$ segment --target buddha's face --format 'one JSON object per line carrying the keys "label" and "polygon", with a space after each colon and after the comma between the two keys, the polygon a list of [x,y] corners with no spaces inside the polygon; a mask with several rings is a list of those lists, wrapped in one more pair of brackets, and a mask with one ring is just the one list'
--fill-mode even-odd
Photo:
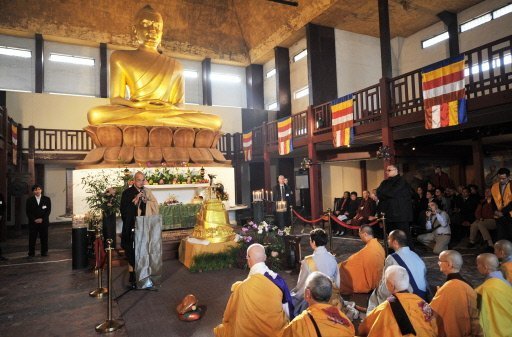
{"label": "buddha's face", "polygon": [[140,45],[141,44],[152,48],[156,48],[160,43],[162,38],[163,28],[163,21],[161,16],[159,13],[152,11],[144,10],[137,16],[136,23],[134,27],[137,39]]}

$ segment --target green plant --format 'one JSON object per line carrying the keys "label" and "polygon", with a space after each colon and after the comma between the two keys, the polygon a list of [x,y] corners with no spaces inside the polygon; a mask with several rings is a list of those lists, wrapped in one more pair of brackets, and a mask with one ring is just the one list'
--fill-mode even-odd
{"label": "green plant", "polygon": [[124,183],[122,177],[116,175],[112,176],[102,171],[100,173],[90,174],[82,178],[82,184],[85,189],[85,191],[88,195],[85,200],[91,212],[97,214],[106,214],[104,215],[117,214],[119,211],[122,191]]}
{"label": "green plant", "polygon": [[236,266],[237,256],[239,255],[240,245],[235,247],[231,247],[227,250],[223,252],[217,253],[205,253],[194,256],[192,264],[190,268],[190,272],[197,272],[219,270]]}

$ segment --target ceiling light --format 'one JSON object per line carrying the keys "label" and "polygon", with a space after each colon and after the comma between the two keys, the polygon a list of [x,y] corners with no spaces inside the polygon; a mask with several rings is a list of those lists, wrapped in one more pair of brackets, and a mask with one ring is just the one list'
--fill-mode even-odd
{"label": "ceiling light", "polygon": [[448,39],[449,38],[449,34],[448,32],[444,32],[444,33],[438,35],[426,40],[422,42],[422,48],[424,49],[443,41]]}
{"label": "ceiling light", "polygon": [[96,61],[92,58],[75,56],[71,55],[68,55],[52,53],[51,52],[49,60],[52,61],[56,62],[74,64],[79,65],[94,66],[95,62]]}
{"label": "ceiling light", "polygon": [[274,68],[272,69],[266,73],[266,78],[269,78],[275,75],[276,73],[276,69]]}
{"label": "ceiling light", "polygon": [[307,53],[307,49],[304,49],[304,50],[300,52],[293,57],[293,61],[296,62],[307,56],[308,52]]}
{"label": "ceiling light", "polygon": [[198,76],[198,72],[194,70],[191,70],[185,69],[183,72],[184,77],[187,78],[197,78]]}
{"label": "ceiling light", "polygon": [[27,58],[31,58],[32,54],[31,50],[25,49],[15,48],[4,46],[0,46],[0,55],[11,56],[16,57]]}
{"label": "ceiling light", "polygon": [[469,21],[465,23],[460,26],[460,31],[463,32],[467,31],[492,20],[492,15],[489,13],[476,18]]}
{"label": "ceiling light", "polygon": [[240,76],[236,75],[219,73],[211,73],[210,78],[212,79],[211,80],[223,82],[235,83],[239,83],[242,81],[241,80]]}
{"label": "ceiling light", "polygon": [[512,4],[509,4],[492,12],[492,15],[493,19],[496,19],[507,14],[512,13]]}

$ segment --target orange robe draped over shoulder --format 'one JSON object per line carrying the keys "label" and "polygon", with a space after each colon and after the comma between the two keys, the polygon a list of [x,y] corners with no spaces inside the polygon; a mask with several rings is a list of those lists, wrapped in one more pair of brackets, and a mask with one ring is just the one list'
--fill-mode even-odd
{"label": "orange robe draped over shoulder", "polygon": [[361,250],[351,256],[345,261],[339,263],[340,282],[340,294],[364,293],[368,293],[377,287],[381,279],[385,260],[385,253],[383,248],[377,239],[375,238],[369,241]]}
{"label": "orange robe draped over shoulder", "polygon": [[481,302],[480,307],[480,315],[479,319],[485,337],[504,336],[512,336],[512,287],[503,280],[496,278],[488,279],[481,285],[475,289],[476,293],[480,296],[479,301]]}
{"label": "orange robe draped over shoulder", "polygon": [[506,262],[501,264],[501,269],[503,274],[507,280],[511,283],[512,283],[512,262]]}
{"label": "orange robe draped over shoulder", "polygon": [[260,336],[271,337],[278,336],[288,322],[281,301],[283,296],[281,290],[271,281],[263,275],[259,274],[255,274],[250,276],[243,281],[234,283],[232,287],[232,291],[225,310],[222,323],[213,329],[216,337],[253,337]]}
{"label": "orange robe draped over shoulder", "polygon": [[477,305],[477,295],[473,288],[463,281],[457,279],[453,279],[444,283],[444,285],[438,289],[430,304],[432,308],[437,315],[436,318],[439,332],[438,337],[471,337],[482,336],[482,332],[479,323],[479,319]]}
{"label": "orange robe draped over shoulder", "polygon": [[[429,305],[417,295],[410,293],[398,293],[393,295],[398,298],[410,320],[416,332],[416,337],[436,337],[438,332],[436,320]],[[371,337],[402,337],[400,330],[391,308],[390,303],[386,300],[369,313],[366,318],[359,327],[359,335]],[[404,336],[413,336],[411,333]]]}
{"label": "orange robe draped over shoulder", "polygon": [[316,337],[317,335],[312,321],[308,314],[311,314],[316,322],[321,333],[322,337],[353,337],[355,334],[355,330],[353,325],[350,320],[346,317],[344,313],[337,308],[329,304],[317,303],[310,306],[285,327],[282,334],[282,337]]}

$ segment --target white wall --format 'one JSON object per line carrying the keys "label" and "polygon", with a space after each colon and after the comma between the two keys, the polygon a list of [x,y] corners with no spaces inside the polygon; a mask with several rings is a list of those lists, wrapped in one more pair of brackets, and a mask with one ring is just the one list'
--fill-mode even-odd
{"label": "white wall", "polygon": [[276,74],[268,78],[266,76],[267,72],[275,68],[275,59],[272,59],[263,65],[263,75],[264,97],[264,107],[267,111],[269,105],[277,101],[277,91]]}
{"label": "white wall", "polygon": [[336,66],[337,78],[338,98],[358,90],[376,84],[381,77],[380,48],[380,42],[378,38],[335,29]]}
{"label": "white wall", "polygon": [[382,160],[378,159],[368,160],[366,162],[367,180],[367,184],[368,190],[376,189],[384,179],[384,164]]}
{"label": "white wall", "polygon": [[211,73],[231,75],[238,76],[240,80],[239,82],[232,82],[228,81],[211,79],[212,95],[212,104],[218,106],[226,106],[243,108],[247,107],[246,90],[246,75],[244,67],[228,66],[230,65],[211,64]]}
{"label": "white wall", "polygon": [[[22,123],[25,128],[33,124],[38,128],[67,129],[78,130],[88,125],[87,118],[87,111],[94,106],[109,104],[109,100],[100,98],[73,96],[11,92],[7,92],[7,107],[9,115],[18,123]],[[223,121],[222,132],[229,133],[242,132],[241,113],[241,109],[239,108],[212,106],[184,105],[186,109],[196,110],[205,112],[215,114],[221,117]]]}
{"label": "white wall", "polygon": [[321,166],[322,186],[322,194],[323,208],[326,209],[333,206],[334,198],[342,196],[344,191],[356,191],[360,196],[362,189],[359,161],[348,161],[344,162],[323,163]]}
{"label": "white wall", "polygon": [[308,108],[309,102],[309,94],[299,99],[294,99],[294,93],[298,90],[308,85],[308,74],[307,57],[303,58],[297,62],[293,62],[293,57],[307,47],[307,42],[305,38],[303,38],[289,48],[290,62],[290,85],[292,98],[291,105],[292,114],[298,113]]}
{"label": "white wall", "polygon": [[50,216],[50,222],[56,221],[58,217],[64,215],[66,212],[66,170],[65,168],[52,165],[45,165],[45,178],[44,195],[50,197],[52,204],[52,210]]}
{"label": "white wall", "polygon": [[35,64],[34,60],[35,52],[35,39],[22,38],[4,35],[0,35],[0,46],[29,50],[33,53],[31,58],[25,58],[10,56],[0,55],[0,90],[12,90],[35,91]]}
{"label": "white wall", "polygon": [[202,84],[202,65],[200,61],[184,60],[181,59],[179,60],[182,64],[184,70],[191,70],[197,72],[197,77],[193,78],[185,77],[185,102],[188,103],[197,104],[201,105],[203,101]]}

